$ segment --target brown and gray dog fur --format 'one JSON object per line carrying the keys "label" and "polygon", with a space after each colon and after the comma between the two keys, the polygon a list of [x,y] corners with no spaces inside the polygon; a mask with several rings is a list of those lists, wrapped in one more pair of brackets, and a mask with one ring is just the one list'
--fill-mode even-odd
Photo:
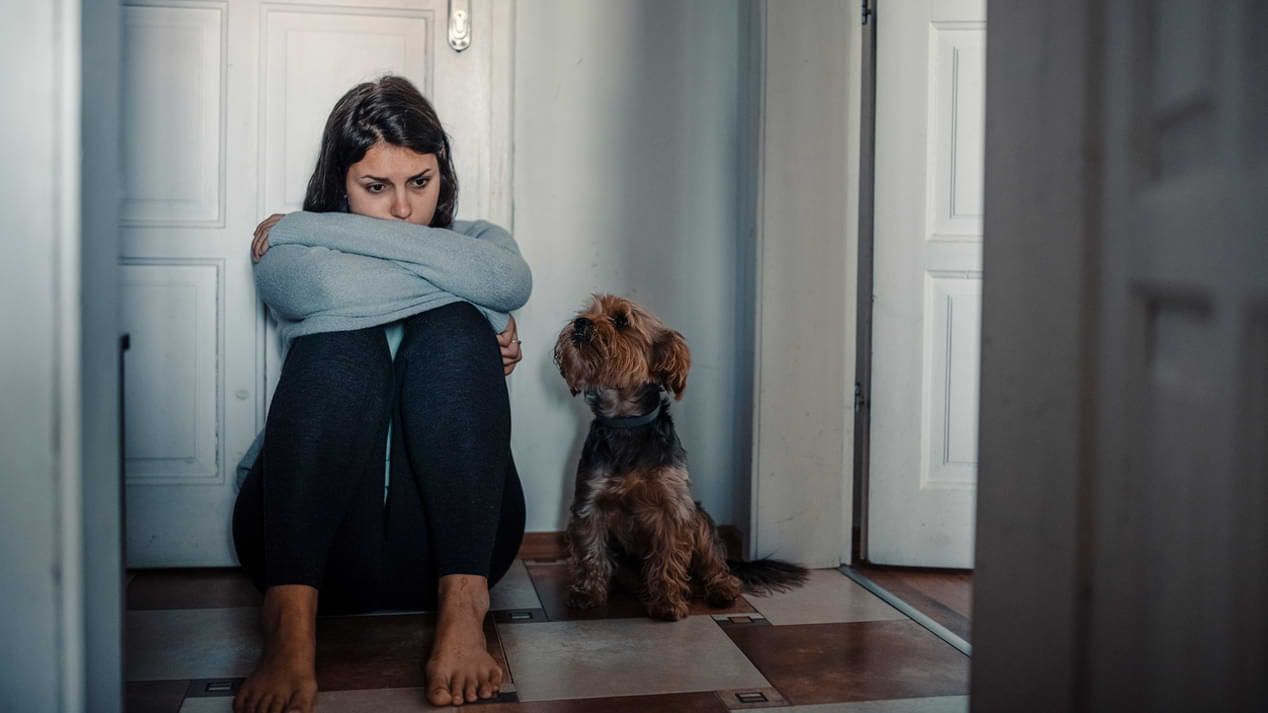
{"label": "brown and gray dog fur", "polygon": [[[701,595],[711,607],[730,606],[742,591],[765,593],[804,583],[807,570],[796,565],[767,558],[749,562],[729,561],[713,520],[692,497],[685,454],[669,413],[669,393],[681,400],[692,361],[686,340],[636,303],[613,295],[600,293],[560,331],[553,357],[573,396],[581,392],[595,415],[581,455],[566,539],[574,571],[568,606],[584,608],[605,605],[613,576],[622,563],[640,563],[641,594],[651,617],[675,621],[687,615],[690,599]],[[659,414],[642,424],[637,417],[647,417],[659,407]]]}

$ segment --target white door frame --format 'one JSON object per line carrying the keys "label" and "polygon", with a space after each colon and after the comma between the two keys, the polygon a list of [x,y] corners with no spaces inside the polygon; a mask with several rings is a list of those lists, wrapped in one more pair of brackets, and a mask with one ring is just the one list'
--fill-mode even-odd
{"label": "white door frame", "polygon": [[861,52],[861,14],[857,0],[821,0],[783,4],[759,0],[755,8],[760,71],[755,244],[753,435],[748,549],[751,555],[774,555],[815,567],[835,567],[850,560],[853,495],[850,478],[853,460],[855,345],[857,274]]}
{"label": "white door frame", "polygon": [[971,704],[974,711],[1025,709],[1038,712],[1076,710],[1079,572],[1081,476],[1082,414],[1078,396],[1085,387],[1079,346],[1092,309],[1083,296],[1093,268],[1074,251],[1044,251],[1043,247],[1072,240],[1090,222],[1089,177],[1092,171],[1085,91],[1094,65],[1089,55],[1097,1],[1083,0],[1059,4],[988,2],[987,105],[985,233],[979,483],[974,594],[974,660],[971,675]]}
{"label": "white door frame", "polygon": [[0,600],[5,601],[5,646],[0,649],[0,698],[15,709],[37,713],[122,710],[123,700],[122,641],[123,606],[119,402],[120,357],[115,279],[118,250],[119,25],[117,0],[6,3],[0,47],[5,66],[22,68],[0,78],[5,96],[22,98],[0,107],[6,128],[5,153],[13,165],[27,167],[0,178],[0,238],[7,258],[0,267],[0,301],[12,307],[0,311],[0,328],[13,338],[3,348],[0,465],[5,492],[0,509],[0,563]]}

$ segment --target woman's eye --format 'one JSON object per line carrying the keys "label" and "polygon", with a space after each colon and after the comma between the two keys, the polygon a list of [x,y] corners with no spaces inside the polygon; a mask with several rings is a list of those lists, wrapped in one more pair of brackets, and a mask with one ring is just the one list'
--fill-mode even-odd
{"label": "woman's eye", "polygon": [[384,184],[371,184],[366,187],[368,192],[373,193],[381,193],[384,188]]}
{"label": "woman's eye", "polygon": [[428,178],[420,178],[413,181],[415,187],[422,188],[428,184],[429,180]]}

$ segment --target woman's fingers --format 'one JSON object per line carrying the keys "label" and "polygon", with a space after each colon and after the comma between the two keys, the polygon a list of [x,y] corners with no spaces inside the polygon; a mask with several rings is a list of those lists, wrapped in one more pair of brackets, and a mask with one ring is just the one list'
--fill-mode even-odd
{"label": "woman's fingers", "polygon": [[503,347],[501,351],[504,365],[504,374],[509,375],[514,368],[523,359],[522,350],[518,339],[509,346]]}
{"label": "woman's fingers", "polygon": [[273,214],[260,222],[254,232],[258,235],[265,233],[279,221],[284,217],[284,214]]}
{"label": "woman's fingers", "polygon": [[261,257],[268,251],[268,232],[286,215],[282,214],[273,214],[259,223],[253,233],[252,250],[252,257],[254,262],[258,262]]}
{"label": "woman's fingers", "polygon": [[508,345],[501,347],[500,351],[504,361],[504,363],[508,361],[519,361],[522,357],[522,351],[519,340],[517,340]]}
{"label": "woman's fingers", "polygon": [[252,257],[255,262],[258,262],[268,250],[268,241],[266,235],[254,239],[252,243]]}

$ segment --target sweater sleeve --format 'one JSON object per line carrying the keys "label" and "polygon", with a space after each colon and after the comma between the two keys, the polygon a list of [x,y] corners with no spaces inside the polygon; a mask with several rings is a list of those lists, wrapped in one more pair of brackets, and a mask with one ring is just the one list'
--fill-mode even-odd
{"label": "sweater sleeve", "polygon": [[270,245],[296,244],[327,248],[361,256],[391,260],[435,286],[460,298],[499,312],[512,312],[526,303],[532,288],[531,272],[510,235],[505,229],[486,221],[455,221],[453,230],[424,226],[345,213],[296,212],[287,215],[273,227],[269,234]]}
{"label": "sweater sleeve", "polygon": [[[364,321],[419,305],[452,300],[445,291],[394,261],[346,253],[328,248],[293,244],[272,245],[252,270],[258,295],[278,316],[294,322],[316,317],[321,319],[342,318]],[[496,332],[506,328],[508,314],[475,302]]]}

